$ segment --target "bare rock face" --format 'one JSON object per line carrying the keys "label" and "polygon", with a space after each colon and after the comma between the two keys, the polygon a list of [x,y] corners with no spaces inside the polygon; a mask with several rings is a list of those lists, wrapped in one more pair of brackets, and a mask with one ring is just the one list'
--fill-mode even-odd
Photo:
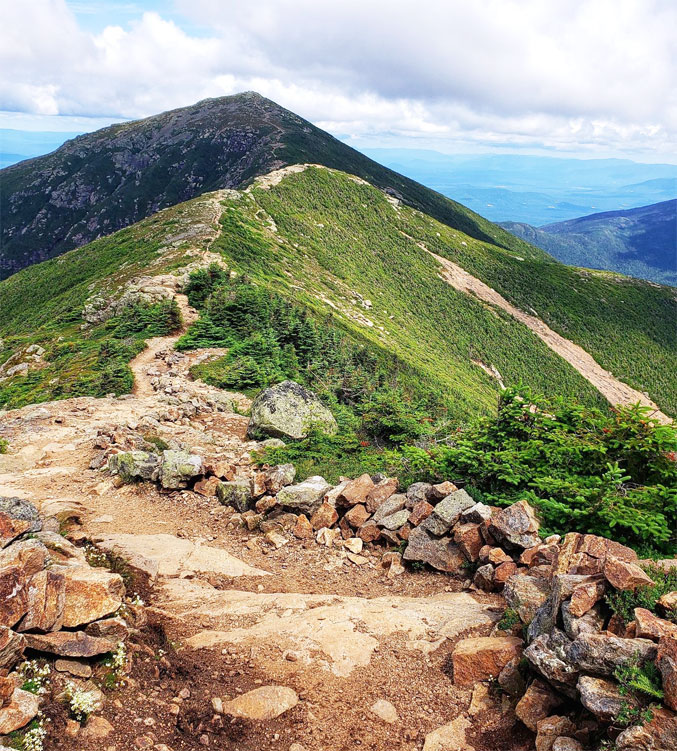
{"label": "bare rock face", "polygon": [[316,394],[297,383],[288,380],[266,389],[257,396],[251,407],[251,416],[248,431],[251,436],[263,433],[272,437],[298,439],[306,437],[313,428],[328,434],[334,434],[338,429],[336,421],[332,414],[321,402]]}
{"label": "bare rock face", "polygon": [[52,567],[53,571],[57,570],[65,577],[65,601],[63,613],[63,627],[72,628],[98,620],[116,611],[122,603],[125,591],[123,580],[119,575],[97,568],[73,566],[74,567]]}
{"label": "bare rock face", "polygon": [[0,570],[0,602],[2,606],[0,610],[0,626],[12,627],[24,616],[28,608],[28,594],[26,588],[26,581],[22,569],[17,566],[12,566]]}
{"label": "bare rock face", "polygon": [[408,543],[403,555],[403,559],[409,561],[420,561],[426,563],[439,570],[450,572],[457,571],[465,561],[464,555],[450,537],[435,538],[419,526],[412,530],[409,536]]}
{"label": "bare rock face", "polygon": [[674,639],[677,639],[677,625],[671,622],[656,616],[648,610],[641,608],[634,608],[634,618],[636,626],[636,637],[641,638],[647,638],[656,641],[665,636],[670,636]]}
{"label": "bare rock face", "polygon": [[39,710],[39,699],[37,695],[17,688],[14,692],[9,703],[0,709],[0,736],[5,735],[25,726],[28,723],[36,716]]}
{"label": "bare rock face", "polygon": [[547,679],[552,685],[566,695],[571,697],[575,696],[575,687],[580,671],[578,665],[573,663],[568,654],[571,643],[567,636],[558,629],[554,628],[551,633],[543,634],[534,639],[523,653],[537,672]]}
{"label": "bare rock face", "polygon": [[246,693],[222,704],[224,713],[236,717],[262,721],[274,719],[298,704],[298,697],[295,691],[287,687],[281,686],[263,686]]}
{"label": "bare rock face", "polygon": [[366,507],[370,514],[374,513],[381,505],[397,491],[399,483],[397,478],[387,478],[375,484],[366,496]]}
{"label": "bare rock face", "polygon": [[571,601],[566,601],[561,608],[562,619],[565,632],[570,639],[576,639],[581,633],[600,633],[604,625],[605,618],[598,604],[579,617],[572,615],[571,610]]}
{"label": "bare rock face", "polygon": [[15,538],[29,530],[31,525],[29,521],[14,518],[3,512],[0,512],[0,549],[5,547],[11,543]]}
{"label": "bare rock face", "polygon": [[28,610],[17,630],[22,631],[34,630],[43,632],[59,630],[63,623],[66,594],[65,576],[53,568],[43,570],[32,576],[28,583],[27,589],[28,599]]}
{"label": "bare rock face", "polygon": [[25,645],[25,638],[21,635],[4,626],[0,626],[0,669],[12,667],[21,658]]}
{"label": "bare rock face", "polygon": [[617,683],[609,680],[584,675],[579,678],[577,686],[580,696],[581,703],[598,718],[606,722],[610,722],[620,713],[624,706],[633,704],[633,697],[621,694]]}
{"label": "bare rock face", "polygon": [[454,671],[454,685],[468,687],[491,677],[496,678],[508,662],[522,654],[523,641],[516,637],[508,636],[506,637],[478,637],[461,640],[455,648],[452,654],[452,659]]}
{"label": "bare rock face", "polygon": [[517,549],[526,549],[538,545],[540,541],[538,534],[539,524],[534,511],[526,501],[520,501],[504,509],[500,509],[492,516],[489,528],[491,533],[497,540],[508,548]]}
{"label": "bare rock face", "polygon": [[32,576],[43,569],[45,567],[48,555],[47,549],[43,543],[36,539],[27,539],[25,540],[20,540],[0,551],[0,569],[13,566],[19,567],[23,572],[26,577]]}
{"label": "bare rock face", "polygon": [[610,556],[629,562],[637,562],[637,555],[633,550],[612,540],[594,535],[577,533],[568,533],[564,538],[559,549],[555,571],[558,574],[577,574],[581,575],[598,574],[602,572],[606,559]]}

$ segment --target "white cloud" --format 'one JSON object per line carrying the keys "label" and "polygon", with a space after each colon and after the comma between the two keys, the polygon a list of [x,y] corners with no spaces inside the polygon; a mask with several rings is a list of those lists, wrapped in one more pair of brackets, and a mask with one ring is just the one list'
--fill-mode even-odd
{"label": "white cloud", "polygon": [[[595,154],[640,152],[670,155],[677,152],[677,54],[674,31],[677,26],[677,4],[670,0],[548,0],[346,0],[332,4],[308,0],[176,0],[175,8],[188,22],[185,28],[155,12],[146,12],[123,26],[109,26],[96,35],[80,26],[65,0],[34,0],[24,3],[0,0],[0,109],[50,114],[140,117],[205,98],[252,88],[334,132],[361,142],[401,138],[522,147],[536,146]],[[203,28],[203,34],[184,29]]]}

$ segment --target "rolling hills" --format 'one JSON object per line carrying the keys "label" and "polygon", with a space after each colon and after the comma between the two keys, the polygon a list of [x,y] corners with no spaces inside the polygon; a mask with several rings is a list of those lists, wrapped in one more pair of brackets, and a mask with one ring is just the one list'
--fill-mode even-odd
{"label": "rolling hills", "polygon": [[461,205],[382,166],[289,111],[253,92],[209,100],[142,120],[114,125],[69,141],[51,154],[21,162],[0,171],[0,213],[3,218],[0,234],[0,279],[30,264],[50,258],[129,225],[165,208],[216,189],[241,187],[273,169],[296,163],[318,163],[356,175],[402,199],[408,204],[473,237],[509,248],[524,256],[539,252]]}
{"label": "rolling hills", "polygon": [[614,271],[664,284],[677,285],[677,199],[626,210],[597,213],[563,222],[537,227],[515,222],[502,223],[503,227],[519,237],[542,248],[564,263],[573,265]]}

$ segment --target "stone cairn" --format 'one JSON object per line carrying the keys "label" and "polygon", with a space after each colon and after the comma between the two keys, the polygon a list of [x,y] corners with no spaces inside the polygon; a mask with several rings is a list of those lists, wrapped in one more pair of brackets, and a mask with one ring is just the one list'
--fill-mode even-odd
{"label": "stone cairn", "polygon": [[[465,639],[458,643],[452,655],[455,684],[468,687],[488,681],[510,698],[516,716],[536,734],[536,751],[579,751],[601,747],[598,740],[608,731],[614,737],[617,751],[659,751],[677,748],[677,626],[674,622],[677,591],[660,598],[656,614],[637,606],[632,622],[625,625],[606,603],[607,593],[631,591],[653,583],[630,548],[596,535],[573,533],[541,539],[536,514],[525,500],[502,509],[475,502],[469,493],[449,481],[437,484],[413,483],[402,493],[397,479],[379,475],[344,479],[335,487],[318,475],[295,484],[295,466],[286,463],[244,476],[245,468],[203,459],[185,452],[167,451],[160,455],[134,451],[112,454],[107,463],[112,472],[128,479],[154,479],[167,488],[190,487],[205,496],[213,496],[232,509],[229,523],[260,531],[270,545],[279,549],[293,537],[342,550],[355,566],[367,563],[363,547],[382,545],[391,548],[381,556],[389,577],[403,574],[407,563],[463,576],[467,589],[502,594],[512,622],[507,631],[497,627],[491,636]],[[614,676],[619,669],[629,665],[641,668],[652,662],[662,682],[663,706],[651,708],[651,719],[623,728],[622,714],[638,719],[650,701],[623,689]]]}
{"label": "stone cairn", "polygon": [[[77,505],[62,501],[44,502],[40,513],[34,504],[22,499],[2,497],[0,501],[0,745],[3,736],[24,727],[38,715],[42,703],[68,686],[88,701],[88,711],[95,711],[101,707],[104,695],[92,681],[93,665],[103,657],[117,655],[117,670],[124,670],[125,641],[131,630],[143,626],[143,607],[125,601],[126,592],[123,577],[104,568],[106,561],[100,559],[101,566],[91,566],[85,550],[76,546],[59,533],[61,526],[80,514]],[[52,673],[49,691],[43,678]],[[24,663],[30,656],[35,662]],[[33,672],[24,671],[28,664]]]}

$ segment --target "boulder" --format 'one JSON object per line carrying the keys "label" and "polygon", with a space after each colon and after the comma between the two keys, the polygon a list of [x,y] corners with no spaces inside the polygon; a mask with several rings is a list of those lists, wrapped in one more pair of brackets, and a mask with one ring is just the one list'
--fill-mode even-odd
{"label": "boulder", "polygon": [[432,514],[434,507],[426,501],[420,501],[412,507],[408,522],[413,526],[417,526],[428,518]]}
{"label": "boulder", "polygon": [[322,503],[323,496],[327,493],[331,486],[322,476],[313,476],[301,483],[285,487],[278,492],[278,503],[284,507],[297,513],[304,513],[307,515],[312,515]]}
{"label": "boulder", "polygon": [[463,687],[469,687],[478,682],[497,677],[506,664],[516,657],[521,656],[523,644],[521,639],[511,636],[505,637],[477,637],[465,639],[458,642],[452,654],[452,661],[454,673],[454,684]]}
{"label": "boulder", "polygon": [[665,636],[671,636],[677,639],[677,624],[658,617],[645,608],[634,608],[634,618],[636,625],[636,637],[650,639],[656,641]]}
{"label": "boulder", "polygon": [[294,465],[290,463],[286,463],[268,469],[263,472],[264,481],[267,492],[275,496],[282,488],[292,484],[295,478],[296,472]]}
{"label": "boulder", "polygon": [[525,726],[536,733],[538,722],[549,716],[551,711],[562,704],[562,700],[549,685],[536,678],[529,686],[524,694],[515,707],[515,713]]}
{"label": "boulder", "polygon": [[0,511],[0,549],[4,548],[12,542],[17,537],[27,532],[30,528],[31,522],[26,520],[16,519]]}
{"label": "boulder", "polygon": [[605,618],[600,606],[596,605],[579,618],[571,614],[571,601],[567,601],[562,604],[561,609],[562,620],[565,632],[570,639],[576,639],[581,633],[597,633],[601,632],[604,626]]}
{"label": "boulder", "polygon": [[223,713],[236,717],[261,721],[274,719],[297,705],[298,699],[296,692],[289,688],[282,686],[274,686],[270,685],[258,688],[241,695],[232,700],[222,702]]}
{"label": "boulder", "polygon": [[632,562],[637,561],[637,555],[633,550],[619,543],[599,536],[579,533],[567,533],[559,548],[555,569],[555,574],[591,574],[600,573],[608,556],[612,555],[621,560]]}
{"label": "boulder", "polygon": [[354,529],[358,529],[363,526],[370,517],[370,515],[366,508],[363,504],[358,504],[351,507],[346,513],[343,518],[347,524]]}
{"label": "boulder", "polygon": [[59,630],[63,623],[66,593],[65,576],[58,571],[58,567],[53,567],[39,572],[30,578],[27,586],[28,602],[28,609],[17,630],[22,631],[34,630],[43,632]]}
{"label": "boulder", "polygon": [[366,507],[370,514],[374,513],[382,504],[396,492],[399,484],[397,478],[385,478],[374,485],[367,495],[366,500]]}
{"label": "boulder", "polygon": [[435,507],[431,515],[421,525],[425,530],[435,535],[442,535],[449,531],[458,521],[463,511],[476,504],[465,490],[458,490],[453,492],[438,503]]}
{"label": "boulder", "polygon": [[643,724],[633,726],[623,731],[616,740],[615,751],[674,751],[677,747],[677,714],[665,709],[661,708],[652,711],[652,719]]}
{"label": "boulder", "polygon": [[613,556],[608,556],[605,560],[603,571],[605,577],[614,588],[618,590],[634,590],[641,586],[650,586],[654,584],[653,580],[635,563],[625,561]]}
{"label": "boulder", "polygon": [[604,595],[606,591],[606,585],[603,579],[599,579],[584,582],[574,588],[570,600],[570,612],[573,617],[581,617],[595,605]]}
{"label": "boulder", "polygon": [[29,633],[25,634],[26,647],[34,650],[66,657],[90,657],[109,652],[115,649],[117,642],[110,639],[90,636],[82,631],[59,631],[46,634],[37,634]]}
{"label": "boulder", "polygon": [[568,650],[568,658],[571,662],[576,664],[581,671],[600,676],[612,676],[617,667],[634,660],[642,663],[656,659],[657,649],[655,642],[644,639],[629,639],[594,633],[580,633],[576,639],[572,642]]}
{"label": "boulder", "polygon": [[407,509],[403,509],[381,519],[377,524],[381,527],[390,530],[397,530],[407,523],[410,513]]}
{"label": "boulder", "polygon": [[552,751],[583,751],[583,747],[579,741],[570,737],[560,736],[554,740],[552,747]]}
{"label": "boulder", "polygon": [[482,503],[476,503],[461,513],[461,521],[480,524],[491,519],[493,512],[491,507]]}
{"label": "boulder", "polygon": [[108,460],[108,468],[111,474],[118,475],[126,482],[131,482],[139,480],[146,481],[157,481],[160,475],[161,459],[157,454],[149,452],[137,450],[126,452],[121,452],[110,456]]}
{"label": "boulder", "polygon": [[560,716],[550,716],[539,721],[537,725],[536,751],[552,751],[555,740],[559,737],[572,734],[576,731],[576,727],[568,718]]}
{"label": "boulder", "polygon": [[39,698],[36,694],[16,688],[8,704],[0,709],[0,736],[11,733],[27,725],[37,714],[39,710]]}
{"label": "boulder", "polygon": [[322,502],[313,514],[310,520],[313,529],[318,530],[324,527],[330,527],[337,522],[339,517],[335,507],[325,502]]}
{"label": "boulder", "polygon": [[432,503],[438,502],[452,493],[459,489],[457,487],[454,483],[447,481],[440,483],[431,485],[429,490],[427,499]]}
{"label": "boulder", "polygon": [[550,591],[550,584],[544,579],[524,574],[516,574],[507,579],[503,592],[503,595],[509,607],[516,611],[523,623],[531,623],[537,611],[545,602]]}
{"label": "boulder", "polygon": [[0,569],[15,566],[21,569],[25,577],[29,577],[41,571],[46,565],[49,557],[47,549],[43,543],[36,539],[26,539],[17,541],[0,551]]}
{"label": "boulder", "polygon": [[675,611],[677,611],[677,591],[673,591],[662,596],[658,599],[657,604],[659,611],[666,615]]}
{"label": "boulder", "polygon": [[337,423],[331,412],[326,408],[314,393],[295,382],[288,380],[263,390],[256,398],[251,406],[251,414],[248,430],[249,436],[255,436],[262,433],[273,437],[298,439],[306,437],[311,430],[319,430],[330,435],[337,432]]}
{"label": "boulder", "polygon": [[477,568],[473,577],[473,586],[480,590],[489,592],[494,591],[495,587],[494,581],[495,569],[491,563],[486,563],[486,564]]}
{"label": "boulder", "polygon": [[409,510],[420,501],[425,501],[433,496],[432,485],[428,483],[420,482],[411,484],[406,492],[406,505]]}
{"label": "boulder", "polygon": [[0,497],[0,513],[4,513],[14,519],[31,522],[26,531],[31,532],[39,532],[42,528],[42,524],[38,510],[35,505],[28,501],[17,497]]}
{"label": "boulder", "polygon": [[213,497],[217,495],[217,489],[220,484],[220,481],[218,477],[212,476],[197,481],[193,487],[194,492],[207,497]]}
{"label": "boulder", "polygon": [[364,542],[373,542],[379,539],[381,535],[381,531],[377,524],[370,521],[360,527],[357,534]]}
{"label": "boulder", "polygon": [[253,502],[251,484],[249,480],[235,480],[233,481],[221,482],[216,489],[217,496],[221,504],[235,508],[239,513],[243,513],[247,511]]}
{"label": "boulder", "polygon": [[21,568],[14,565],[0,570],[0,602],[2,606],[0,610],[0,626],[12,627],[24,616],[28,608],[28,596],[25,577]]}
{"label": "boulder", "polygon": [[430,732],[425,737],[423,751],[475,751],[475,748],[467,740],[466,734],[471,728],[471,723],[469,719],[463,715],[459,715],[453,721]]}
{"label": "boulder", "polygon": [[52,562],[61,565],[88,565],[84,552],[81,548],[76,547],[75,545],[58,533],[49,531],[38,532],[36,537],[47,549]]}
{"label": "boulder", "polygon": [[520,664],[521,660],[517,658],[512,658],[504,667],[498,675],[498,683],[501,689],[507,694],[515,698],[521,697],[525,694],[526,686],[525,679],[520,669]]}
{"label": "boulder", "polygon": [[360,504],[366,507],[368,497],[375,487],[375,485],[369,474],[366,473],[355,479],[348,481],[340,494],[338,495],[336,503],[340,506],[352,506]]}
{"label": "boulder", "polygon": [[373,520],[376,524],[382,519],[405,508],[406,496],[402,494],[393,494],[377,509],[373,516]]}
{"label": "boulder", "polygon": [[476,562],[479,558],[479,552],[483,545],[483,540],[480,531],[480,525],[475,523],[465,522],[467,523],[457,524],[454,530],[454,539],[457,544],[463,553],[470,562]]}
{"label": "boulder", "polygon": [[312,539],[314,536],[314,531],[309,520],[304,514],[300,514],[297,519],[296,523],[293,530],[293,535],[298,539]]}
{"label": "boulder", "polygon": [[457,571],[465,562],[465,557],[455,543],[449,537],[434,538],[419,526],[412,530],[408,539],[408,544],[403,555],[403,559],[409,561],[420,561],[426,563],[439,570],[449,572]]}
{"label": "boulder", "polygon": [[575,696],[575,687],[580,671],[578,666],[569,659],[568,650],[571,644],[567,636],[557,628],[553,628],[552,632],[540,635],[525,649],[524,654],[535,670],[548,680],[553,686],[569,697]]}
{"label": "boulder", "polygon": [[99,568],[53,566],[51,571],[63,574],[65,581],[65,599],[63,613],[63,626],[67,628],[73,628],[102,618],[118,610],[122,603],[126,591],[121,576]]}
{"label": "boulder", "polygon": [[670,636],[664,636],[660,639],[656,663],[661,674],[664,693],[664,703],[674,711],[677,711],[677,638]]}
{"label": "boulder", "polygon": [[23,654],[25,647],[25,639],[22,635],[17,633],[5,626],[0,626],[0,670],[10,668],[20,660]]}
{"label": "boulder", "polygon": [[168,489],[186,488],[192,479],[201,475],[203,470],[203,461],[200,456],[183,450],[164,450],[163,455],[162,464],[160,474],[160,482],[163,488]]}
{"label": "boulder", "polygon": [[624,707],[637,705],[630,693],[621,693],[617,683],[609,680],[586,675],[581,675],[577,684],[580,700],[584,707],[601,720],[605,722],[610,722],[614,720]]}
{"label": "boulder", "polygon": [[489,529],[492,535],[501,543],[511,549],[525,549],[530,548],[540,543],[540,539],[538,535],[539,525],[533,509],[524,499],[506,508],[499,509],[491,518]]}

